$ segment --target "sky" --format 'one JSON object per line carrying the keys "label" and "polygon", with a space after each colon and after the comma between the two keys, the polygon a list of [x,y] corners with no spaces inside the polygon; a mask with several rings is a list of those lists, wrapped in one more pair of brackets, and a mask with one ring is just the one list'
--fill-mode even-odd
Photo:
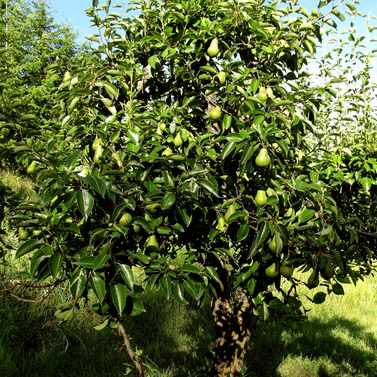
{"label": "sky", "polygon": [[[85,37],[96,33],[96,28],[90,28],[90,19],[86,15],[86,9],[92,5],[92,0],[50,0],[51,8],[54,12],[54,17],[56,22],[60,23],[64,22],[70,24],[79,34],[78,40],[81,42],[85,40]],[[375,15],[377,15],[377,0],[359,0],[358,8],[362,13],[367,14],[370,12]],[[316,0],[299,0],[298,3],[310,12],[314,7],[315,9]],[[122,4],[123,0],[113,0],[112,4],[118,3]],[[114,12],[122,13],[120,8],[115,8]],[[106,2],[105,0],[100,0],[99,5]],[[362,30],[362,25],[360,25],[360,29]],[[349,23],[344,26],[348,27]],[[348,2],[352,2],[352,0],[348,0]],[[374,24],[377,24],[376,20]],[[344,5],[342,8],[345,9]]]}

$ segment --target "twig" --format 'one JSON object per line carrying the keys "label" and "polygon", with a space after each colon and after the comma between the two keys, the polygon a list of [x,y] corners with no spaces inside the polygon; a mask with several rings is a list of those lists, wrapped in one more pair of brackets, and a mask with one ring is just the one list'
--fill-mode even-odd
{"label": "twig", "polygon": [[136,355],[131,348],[130,339],[128,335],[127,335],[123,326],[119,320],[117,324],[119,332],[122,337],[124,342],[122,346],[118,349],[118,353],[119,352],[124,348],[126,348],[127,352],[134,364],[136,369],[141,377],[146,377],[143,366],[141,360],[138,361]]}

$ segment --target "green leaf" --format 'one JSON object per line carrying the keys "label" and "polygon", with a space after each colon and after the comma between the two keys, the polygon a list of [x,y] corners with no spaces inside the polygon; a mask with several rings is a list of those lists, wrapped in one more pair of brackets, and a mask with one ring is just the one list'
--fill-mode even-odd
{"label": "green leaf", "polygon": [[219,285],[221,290],[222,290],[223,292],[224,288],[223,284],[218,276],[217,272],[213,266],[209,266],[205,267],[205,270],[212,279],[216,281]]}
{"label": "green leaf", "polygon": [[132,311],[130,315],[132,316],[136,316],[146,311],[141,300],[137,298],[133,297],[132,296],[133,307]]}
{"label": "green leaf", "polygon": [[224,132],[230,128],[232,120],[232,116],[228,114],[225,114],[223,118],[222,125],[222,132]]}
{"label": "green leaf", "polygon": [[171,207],[175,203],[176,199],[175,195],[172,193],[168,193],[170,192],[166,193],[163,199],[162,200],[161,205],[161,209],[164,210],[165,210]]}
{"label": "green leaf", "polygon": [[315,210],[309,209],[307,209],[303,211],[298,218],[298,222],[300,223],[304,223],[310,220],[315,214]]}
{"label": "green leaf", "polygon": [[98,192],[103,198],[106,192],[106,187],[104,182],[100,179],[99,178],[89,174],[89,175],[86,176],[86,180],[93,189],[97,192]]}
{"label": "green leaf", "polygon": [[208,180],[203,178],[198,178],[196,182],[197,184],[210,193],[215,196],[219,198],[220,198],[215,188],[212,183]]}
{"label": "green leaf", "polygon": [[184,264],[181,269],[184,272],[194,273],[198,273],[199,275],[200,271],[196,266],[195,266],[191,264]]}
{"label": "green leaf", "polygon": [[94,199],[88,191],[84,190],[79,190],[77,194],[77,201],[79,210],[82,215],[85,219],[86,222],[93,209],[94,205]]}
{"label": "green leaf", "polygon": [[252,295],[253,295],[255,288],[257,284],[257,282],[254,278],[250,278],[252,279],[249,279],[248,284],[248,290],[251,296]]}
{"label": "green leaf", "polygon": [[229,142],[223,147],[222,152],[222,160],[223,160],[227,157],[228,157],[230,153],[234,150],[237,144],[235,143],[237,142]]}
{"label": "green leaf", "polygon": [[105,297],[106,291],[106,286],[105,282],[98,273],[89,279],[89,283],[92,288],[94,293],[98,299],[101,305]]}
{"label": "green leaf", "polygon": [[63,255],[61,254],[55,254],[50,257],[49,264],[50,272],[53,278],[56,279],[60,270],[63,259]]}
{"label": "green leaf", "polygon": [[259,247],[265,240],[268,236],[270,232],[269,226],[268,222],[264,222],[260,230],[258,230],[257,235],[251,248],[248,258],[253,258],[255,254],[256,254]]}
{"label": "green leaf", "polygon": [[323,292],[319,292],[315,294],[313,298],[313,302],[316,304],[321,304],[325,301],[326,297],[326,293]]}
{"label": "green leaf", "polygon": [[70,280],[70,290],[74,300],[80,297],[84,291],[87,280],[86,276],[81,272],[83,271],[79,271],[74,274]]}
{"label": "green leaf", "polygon": [[364,177],[364,178],[359,179],[360,184],[361,184],[366,192],[370,191],[371,187],[372,187],[373,179],[372,179],[368,177]]}
{"label": "green leaf", "polygon": [[109,319],[106,319],[103,323],[94,327],[95,330],[100,331],[106,327],[108,325]]}
{"label": "green leaf", "polygon": [[169,276],[167,275],[160,279],[160,285],[162,288],[165,294],[168,301],[169,301],[172,294],[171,280]]}
{"label": "green leaf", "polygon": [[43,241],[39,240],[32,239],[24,242],[18,249],[15,255],[15,259],[17,259],[22,256],[36,249],[37,248],[41,248],[39,247],[46,244]]}
{"label": "green leaf", "polygon": [[122,265],[119,265],[121,274],[123,279],[127,286],[127,288],[133,291],[134,281],[134,277],[133,272],[130,266],[124,264],[120,264]]}
{"label": "green leaf", "polygon": [[111,289],[111,294],[112,300],[117,311],[121,317],[126,304],[126,300],[127,296],[125,287],[121,284],[119,283],[111,286],[110,291]]}
{"label": "green leaf", "polygon": [[148,233],[152,233],[152,229],[150,223],[146,220],[140,217],[136,217],[132,219],[134,224],[142,226],[146,232],[147,231]]}
{"label": "green leaf", "polygon": [[110,257],[109,254],[101,254],[97,256],[96,256],[93,262],[93,270],[101,269],[101,268],[105,267],[105,266],[107,262]]}
{"label": "green leaf", "polygon": [[242,241],[248,236],[250,228],[249,227],[248,223],[243,223],[238,230],[237,235],[238,242],[240,242]]}
{"label": "green leaf", "polygon": [[175,300],[181,305],[188,305],[189,303],[189,302],[185,300],[183,293],[183,289],[181,285],[176,281],[175,280],[173,286],[174,296]]}
{"label": "green leaf", "polygon": [[199,298],[194,282],[190,280],[186,280],[183,282],[183,286],[188,293],[196,300],[200,299]]}
{"label": "green leaf", "polygon": [[95,257],[93,256],[87,256],[89,257],[84,257],[72,263],[76,264],[74,265],[82,266],[88,268],[93,269],[93,264]]}

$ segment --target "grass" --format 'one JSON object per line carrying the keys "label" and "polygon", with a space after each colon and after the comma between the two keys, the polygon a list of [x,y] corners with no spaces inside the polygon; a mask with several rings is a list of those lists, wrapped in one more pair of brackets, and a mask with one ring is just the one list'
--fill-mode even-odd
{"label": "grass", "polygon": [[[344,286],[346,294],[342,296],[330,295],[322,305],[315,305],[307,300],[308,320],[300,325],[299,329],[293,332],[272,319],[259,323],[250,340],[242,377],[344,377],[349,376],[366,377],[377,376],[377,278],[369,276],[355,287],[350,284]],[[0,313],[0,377],[36,376],[53,377],[70,375],[84,377],[125,376],[130,362],[125,352],[118,353],[114,350],[121,345],[121,338],[109,329],[97,331],[92,328],[96,325],[85,311],[77,311],[73,321],[60,325],[54,315],[56,304],[67,299],[65,291],[58,290],[39,306],[17,302],[1,296]],[[131,342],[133,349],[142,354],[149,377],[207,377],[210,366],[215,339],[209,302],[198,311],[193,303],[183,308],[173,301],[166,302],[161,291],[153,291],[143,297],[147,312],[137,317],[126,318],[124,322],[125,329],[132,337]],[[0,180],[21,195],[33,195],[32,185],[23,184],[23,179],[0,172]],[[22,258],[16,262],[9,259],[8,279],[13,279],[15,269],[22,268]],[[311,297],[324,287],[309,291],[303,286],[299,293]],[[18,240],[15,234],[13,243],[17,244]],[[130,376],[136,375],[131,371]]]}

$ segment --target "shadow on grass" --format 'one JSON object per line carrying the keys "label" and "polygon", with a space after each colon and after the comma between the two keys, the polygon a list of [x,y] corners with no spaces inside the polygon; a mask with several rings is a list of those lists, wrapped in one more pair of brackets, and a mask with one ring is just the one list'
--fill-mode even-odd
{"label": "shadow on grass", "polygon": [[[115,335],[108,329],[98,332],[93,329],[94,324],[86,314],[78,314],[72,322],[59,326],[53,316],[55,309],[53,303],[46,303],[37,307],[5,300],[0,307],[0,376],[5,377],[33,376],[55,377],[71,375],[83,377],[116,377],[125,376],[126,368],[124,364],[131,362],[124,351],[120,354],[113,350],[121,344],[121,338]],[[310,377],[375,376],[377,368],[376,354],[377,338],[359,323],[340,317],[332,317],[325,319],[313,318],[302,324],[298,330],[291,333],[283,326],[275,322],[260,323],[252,335],[245,360],[244,377]],[[209,304],[196,311],[194,302],[183,308],[173,300],[167,303],[161,292],[153,292],[145,296],[145,307],[147,312],[139,316],[125,319],[124,324],[127,333],[131,335],[132,347],[143,351],[144,361],[148,371],[148,376],[159,377],[208,377],[215,338]]]}
{"label": "shadow on grass", "polygon": [[308,321],[300,325],[297,331],[289,332],[282,325],[275,323],[261,323],[253,335],[249,345],[245,361],[247,368],[244,376],[252,377],[273,377],[304,377],[377,376],[377,371],[377,338],[364,327],[356,322],[340,317],[334,317],[324,320],[309,317]]}
{"label": "shadow on grass", "polygon": [[[0,308],[0,376],[4,377],[35,376],[54,377],[70,375],[84,377],[125,376],[126,368],[125,363],[131,363],[125,351],[118,353],[113,350],[122,343],[122,339],[108,329],[98,332],[92,328],[96,325],[84,312],[77,315],[73,321],[59,326],[53,315],[55,309],[53,305],[46,303],[38,307],[5,299]],[[153,292],[144,299],[147,312],[139,316],[125,319],[124,324],[126,331],[132,338],[131,343],[132,347],[143,351],[145,365],[149,376],[190,376],[194,377],[207,376],[211,358],[210,348],[214,340],[213,324],[207,320],[210,315],[209,305],[200,310],[196,310],[194,304],[182,307],[174,301],[166,302],[161,292]]]}

